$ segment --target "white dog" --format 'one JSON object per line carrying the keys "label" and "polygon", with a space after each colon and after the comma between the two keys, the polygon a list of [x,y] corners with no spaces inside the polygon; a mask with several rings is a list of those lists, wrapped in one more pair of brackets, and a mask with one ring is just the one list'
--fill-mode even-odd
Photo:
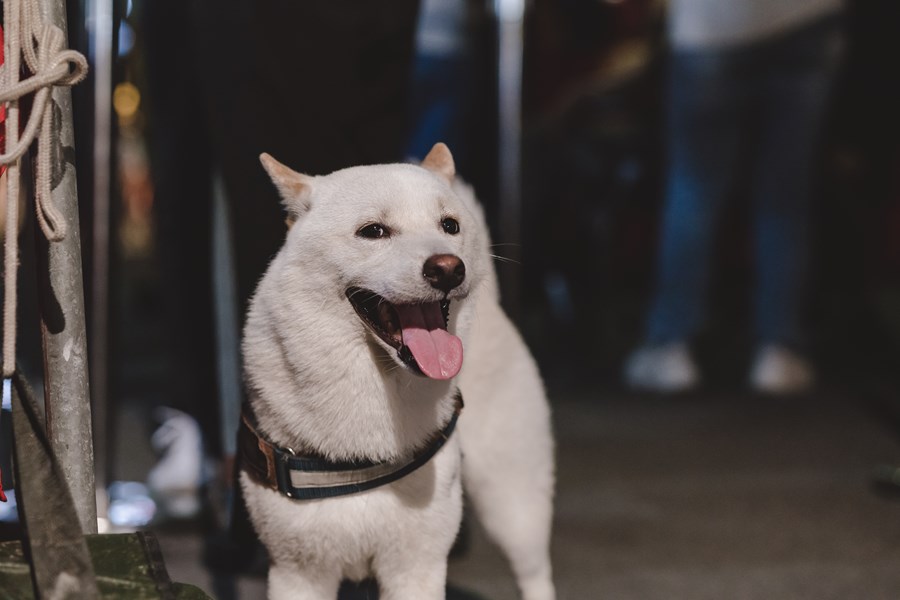
{"label": "white dog", "polygon": [[549,409],[534,361],[499,305],[484,218],[469,188],[454,181],[454,162],[446,146],[437,143],[421,165],[401,164],[354,167],[316,178],[297,173],[263,153],[260,160],[283,197],[290,226],[286,241],[262,278],[250,307],[242,345],[252,414],[245,414],[240,435],[241,482],[252,521],[271,558],[268,586],[270,599],[335,599],[341,579],[377,578],[382,600],[431,600],[445,597],[447,557],[460,525],[463,483],[482,524],[510,559],[523,599],[551,600],[555,597],[549,555],[554,469]]}

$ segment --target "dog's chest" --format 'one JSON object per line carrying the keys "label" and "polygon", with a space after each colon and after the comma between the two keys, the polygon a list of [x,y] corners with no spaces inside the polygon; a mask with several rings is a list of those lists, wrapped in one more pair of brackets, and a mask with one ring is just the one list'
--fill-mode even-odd
{"label": "dog's chest", "polygon": [[251,517],[261,538],[275,561],[326,562],[330,564],[341,564],[347,577],[355,578],[368,574],[374,560],[383,553],[398,554],[413,552],[422,544],[429,544],[433,540],[455,536],[461,516],[460,452],[455,435],[429,463],[397,482],[361,494],[311,501],[296,501],[252,483],[244,473],[242,480]]}

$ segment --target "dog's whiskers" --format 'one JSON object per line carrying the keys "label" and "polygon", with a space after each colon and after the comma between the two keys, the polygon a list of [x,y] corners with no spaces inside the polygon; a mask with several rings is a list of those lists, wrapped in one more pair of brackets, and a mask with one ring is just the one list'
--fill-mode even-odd
{"label": "dog's whiskers", "polygon": [[510,263],[517,264],[521,265],[521,262],[518,260],[494,254],[489,254],[492,258],[500,262],[505,262]]}
{"label": "dog's whiskers", "polygon": [[391,373],[400,369],[401,365],[398,364],[391,359],[387,359],[389,360],[385,361],[389,363],[384,369],[386,373]]}
{"label": "dog's whiskers", "polygon": [[400,369],[402,365],[399,365],[390,355],[385,354],[374,357],[377,363],[384,367],[385,371],[389,373],[396,370]]}

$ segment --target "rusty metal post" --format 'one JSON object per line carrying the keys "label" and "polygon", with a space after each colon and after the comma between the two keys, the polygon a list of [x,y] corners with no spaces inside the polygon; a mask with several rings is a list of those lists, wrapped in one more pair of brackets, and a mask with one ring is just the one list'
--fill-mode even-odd
{"label": "rusty metal post", "polygon": [[[61,242],[39,243],[41,262],[46,261],[39,279],[40,312],[44,357],[46,422],[51,445],[59,461],[72,495],[81,529],[85,533],[97,533],[97,518],[87,344],[79,220],[74,159],[74,131],[70,88],[55,86],[52,96],[54,150],[52,160],[51,198],[69,225],[67,236]],[[41,18],[67,32],[65,0],[40,0]]]}

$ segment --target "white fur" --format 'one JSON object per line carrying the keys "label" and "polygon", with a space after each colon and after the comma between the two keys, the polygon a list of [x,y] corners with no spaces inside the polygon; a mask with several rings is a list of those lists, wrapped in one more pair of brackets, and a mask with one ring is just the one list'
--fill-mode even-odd
{"label": "white fur", "polygon": [[[260,429],[276,444],[337,459],[391,459],[416,449],[445,423],[452,412],[454,385],[459,385],[466,403],[456,433],[428,464],[397,482],[357,495],[314,501],[294,501],[240,476],[252,521],[270,555],[269,598],[334,600],[341,578],[377,577],[382,600],[427,600],[444,598],[447,555],[458,531],[462,508],[462,482],[484,526],[509,557],[525,600],[553,600],[549,551],[553,485],[553,447],[549,410],[536,366],[515,329],[499,307],[483,216],[468,188],[449,185],[446,162],[440,170],[400,164],[349,168],[324,177],[308,177],[265,163],[284,197],[292,224],[284,245],[269,267],[250,305],[243,345],[247,382]],[[423,261],[436,253],[460,256],[466,267],[465,281],[451,292],[450,331],[463,340],[464,364],[457,382],[432,380],[412,373],[396,357],[396,352],[369,331],[344,295],[349,287],[365,287],[393,302],[435,301],[443,296],[422,278]],[[371,221],[386,224],[393,234],[386,239],[366,239],[355,233]],[[440,221],[449,215],[460,223],[460,234],[450,235],[441,230]]]}

